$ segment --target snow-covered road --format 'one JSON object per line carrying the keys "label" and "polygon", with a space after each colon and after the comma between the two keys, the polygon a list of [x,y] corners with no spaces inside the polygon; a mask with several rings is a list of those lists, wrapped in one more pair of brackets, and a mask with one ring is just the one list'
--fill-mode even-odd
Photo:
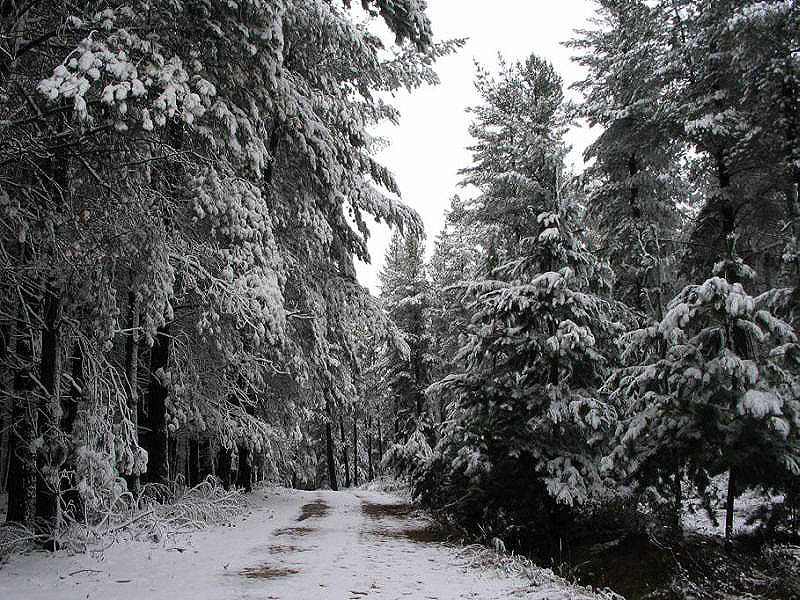
{"label": "snow-covered road", "polygon": [[101,599],[106,600],[271,600],[326,600],[387,599],[442,600],[472,598],[484,600],[506,598],[547,599],[595,597],[546,576],[536,585],[531,579],[498,575],[495,569],[468,567],[458,548],[445,544],[430,522],[393,495],[360,490],[337,492],[270,489],[257,492],[246,517],[233,527],[214,528],[170,544],[118,544],[106,550],[102,558],[40,553],[14,557],[0,568],[0,599],[7,600]]}

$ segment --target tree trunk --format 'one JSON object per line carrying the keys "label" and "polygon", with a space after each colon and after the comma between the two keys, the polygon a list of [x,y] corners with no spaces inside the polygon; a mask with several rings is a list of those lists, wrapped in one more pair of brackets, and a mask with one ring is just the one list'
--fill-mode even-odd
{"label": "tree trunk", "polygon": [[[3,393],[0,397],[0,494],[6,491],[8,469],[9,465],[10,431],[12,426],[11,413],[12,395],[9,393]],[[1,389],[11,391],[11,386],[6,384],[7,382],[3,380]]]}
{"label": "tree trunk", "polygon": [[[637,185],[631,184],[629,195],[629,204],[631,217],[636,220],[640,219],[642,215],[640,206],[639,205],[639,189]],[[638,163],[634,154],[630,155],[628,163],[628,170],[631,180],[638,172]]]}
{"label": "tree trunk", "polygon": [[723,153],[719,152],[714,155],[719,189],[718,194],[718,209],[720,220],[722,239],[723,243],[728,236],[735,232],[735,221],[736,213],[730,197],[730,189],[731,179],[730,172]]}
{"label": "tree trunk", "polygon": [[[184,467],[186,461],[179,463],[179,447],[183,440],[167,430],[167,476],[165,482],[170,483],[177,481],[179,474],[182,474],[183,483],[186,484],[186,468],[179,468],[179,464]],[[180,457],[185,459],[185,452],[181,452]]]}
{"label": "tree trunk", "polygon": [[239,446],[239,453],[238,486],[242,488],[248,493],[252,491],[252,463],[249,449],[244,446]]}
{"label": "tree trunk", "polygon": [[50,524],[60,524],[60,495],[62,466],[67,457],[67,448],[60,430],[60,383],[62,372],[62,351],[61,326],[63,305],[60,290],[48,286],[44,304],[44,328],[42,334],[42,344],[40,370],[40,380],[48,395],[39,401],[38,436],[45,439],[43,451],[39,452],[36,459],[37,467],[36,515]]}
{"label": "tree trunk", "polygon": [[231,451],[223,446],[220,446],[218,457],[217,473],[222,482],[223,486],[226,490],[229,490],[231,486]]}
{"label": "tree trunk", "polygon": [[381,475],[383,474],[382,465],[382,461],[384,453],[383,439],[382,434],[382,426],[380,418],[378,416],[377,420],[378,448],[378,470]]}
{"label": "tree trunk", "polygon": [[331,422],[332,418],[330,401],[326,400],[326,421],[325,425],[326,441],[326,456],[328,471],[329,485],[332,490],[338,490],[334,450],[334,445]]}
{"label": "tree trunk", "polygon": [[36,514],[36,467],[35,456],[31,448],[31,443],[36,435],[36,411],[31,398],[31,394],[33,383],[30,376],[33,359],[33,330],[25,314],[26,308],[20,307],[20,316],[27,325],[17,338],[16,349],[17,364],[15,369],[13,381],[14,398],[12,405],[12,421],[13,425],[9,446],[8,499],[7,522],[14,522],[26,525],[32,524]]}
{"label": "tree trunk", "polygon": [[196,434],[189,437],[188,463],[189,486],[193,487],[199,484],[201,480],[200,469],[200,443]]}
{"label": "tree trunk", "polygon": [[213,444],[211,438],[205,437],[201,437],[199,444],[199,454],[198,458],[199,464],[199,481],[202,482],[210,475],[215,474],[213,460],[214,453]]}
{"label": "tree trunk", "polygon": [[169,361],[171,341],[169,335],[169,324],[158,328],[151,351],[150,370],[148,392],[148,413],[150,427],[148,452],[149,458],[147,470],[147,480],[154,483],[167,484],[169,479],[168,452],[168,435],[166,419],[166,401],[168,394],[168,389],[162,382],[161,378],[166,371]]}
{"label": "tree trunk", "polygon": [[349,461],[347,443],[344,422],[341,412],[339,416],[340,431],[342,450],[342,455],[345,472],[345,488],[349,488],[351,484]]}
{"label": "tree trunk", "polygon": [[365,419],[366,440],[367,446],[368,472],[369,481],[374,480],[375,475],[374,471],[372,441],[372,416],[368,415]]}
{"label": "tree trunk", "polygon": [[[69,440],[73,440],[72,436],[74,425],[83,396],[84,378],[84,365],[83,350],[81,344],[76,342],[71,359],[71,370],[72,381],[69,394],[64,396],[62,403],[61,428]],[[76,521],[81,521],[85,518],[83,500],[79,491],[68,481],[62,478],[62,494],[64,511]],[[74,467],[76,461],[75,442],[70,443],[70,454],[68,458],[70,467]]]}
{"label": "tree trunk", "polygon": [[353,478],[353,484],[356,488],[359,484],[358,469],[358,447],[357,424],[358,420],[355,405],[353,408]]}
{"label": "tree trunk", "polygon": [[730,550],[733,531],[734,507],[736,492],[735,470],[732,466],[729,471],[729,478],[727,491],[726,506],[725,535],[725,539],[726,549]]}
{"label": "tree trunk", "polygon": [[[134,437],[133,442],[139,446],[138,423],[139,408],[138,403],[138,343],[139,309],[134,290],[128,289],[128,317],[127,321],[129,330],[125,348],[125,373],[128,386],[128,403],[129,417],[132,423]],[[140,475],[134,465],[133,471],[125,476],[128,488],[136,498],[140,495]]]}
{"label": "tree trunk", "polygon": [[12,318],[6,327],[0,330],[0,379],[0,426],[0,493],[7,490],[9,468],[10,466],[11,434],[14,424],[12,413],[14,399],[13,372],[10,362],[10,358],[13,354],[13,345],[16,332],[16,320]]}

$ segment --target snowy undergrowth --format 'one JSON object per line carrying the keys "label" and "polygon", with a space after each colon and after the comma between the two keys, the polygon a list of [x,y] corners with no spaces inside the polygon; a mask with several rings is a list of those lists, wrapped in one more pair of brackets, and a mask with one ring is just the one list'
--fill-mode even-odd
{"label": "snowy undergrowth", "polygon": [[[475,538],[449,520],[442,514],[433,514],[419,506],[425,518],[447,533],[449,541],[464,545],[458,552],[459,561],[463,566],[475,569],[494,570],[499,576],[523,578],[530,581],[532,586],[546,590],[569,590],[569,598],[573,600],[599,599],[604,600],[623,600],[622,596],[609,589],[595,590],[591,587],[582,586],[554,573],[552,569],[541,567],[528,557],[508,551],[500,538],[485,535]],[[361,487],[369,491],[389,492],[413,503],[410,482],[404,479],[382,476]]]}
{"label": "snowy undergrowth", "polygon": [[13,523],[0,526],[0,561],[12,553],[30,549],[33,545],[52,540],[55,548],[78,552],[99,554],[115,543],[135,541],[164,542],[178,535],[200,530],[213,525],[228,525],[247,508],[246,496],[239,490],[226,491],[217,478],[211,477],[191,488],[177,482],[169,486],[146,484],[137,498],[127,491],[120,494],[103,506],[97,507],[83,520],[64,518],[60,527],[41,534]]}
{"label": "snowy undergrowth", "polygon": [[364,490],[391,493],[407,498],[411,498],[411,486],[409,481],[404,479],[399,479],[394,477],[383,475],[359,487]]}
{"label": "snowy undergrowth", "polygon": [[550,569],[540,567],[527,557],[506,552],[501,542],[497,540],[493,549],[482,544],[473,544],[465,546],[459,553],[459,558],[463,560],[465,565],[472,568],[493,569],[500,575],[528,579],[534,587],[548,589],[569,589],[569,598],[576,600],[588,600],[592,599],[611,600],[625,600],[622,596],[609,589],[598,590],[572,583],[557,575]]}

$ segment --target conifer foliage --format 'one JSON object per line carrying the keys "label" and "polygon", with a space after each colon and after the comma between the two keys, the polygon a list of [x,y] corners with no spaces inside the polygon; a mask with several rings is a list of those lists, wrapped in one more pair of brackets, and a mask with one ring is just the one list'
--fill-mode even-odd
{"label": "conifer foliage", "polygon": [[[413,232],[420,228],[415,212],[393,198],[398,189],[389,170],[376,161],[370,127],[398,115],[378,94],[437,82],[432,63],[460,42],[434,43],[424,4],[415,0],[376,0],[357,3],[311,0],[26,2],[0,1],[0,288],[0,413],[2,481],[9,481],[9,520],[31,525],[38,516],[46,534],[57,535],[78,518],[91,519],[123,497],[136,503],[143,483],[168,485],[178,479],[192,486],[213,472],[227,484],[248,487],[253,479],[266,477],[308,485],[318,484],[317,466],[327,461],[330,475],[336,472],[333,453],[319,456],[320,428],[330,433],[337,411],[351,411],[362,390],[355,324],[369,323],[379,340],[395,331],[354,275],[353,258],[368,260],[366,215]],[[395,36],[393,52],[362,21],[381,20]]]}
{"label": "conifer foliage", "polygon": [[[566,150],[561,139],[561,82],[549,64],[533,55],[523,64],[501,65],[502,76],[498,81],[479,71],[478,86],[488,105],[472,109],[478,115],[472,131],[483,140],[475,150],[476,166],[465,170],[467,182],[480,184],[481,193],[469,217],[504,240],[502,248],[485,246],[484,257],[496,250],[501,262],[485,278],[460,283],[470,315],[466,342],[459,356],[464,363],[429,389],[430,396],[444,396],[448,401],[441,438],[421,480],[419,491],[432,502],[450,500],[449,507],[469,524],[488,523],[501,535],[525,522],[543,524],[563,505],[583,504],[604,487],[597,463],[615,419],[615,412],[597,393],[607,367],[602,342],[610,337],[611,305],[603,296],[610,291],[610,269],[589,252],[577,229],[580,208],[562,161]],[[495,122],[487,116],[513,109],[513,114]],[[499,148],[491,142],[497,134],[500,138]]]}

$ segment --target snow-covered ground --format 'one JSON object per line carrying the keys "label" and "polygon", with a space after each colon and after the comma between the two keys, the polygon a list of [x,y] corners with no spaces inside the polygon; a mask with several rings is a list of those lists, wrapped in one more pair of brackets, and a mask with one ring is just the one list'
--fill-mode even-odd
{"label": "snow-covered ground", "polygon": [[234,600],[257,599],[261,600],[390,599],[437,600],[475,598],[483,600],[507,598],[546,599],[573,599],[602,597],[569,585],[546,570],[529,570],[525,576],[509,576],[475,558],[462,548],[444,543],[423,516],[409,509],[399,497],[384,493],[360,490],[336,492],[325,491],[305,492],[277,488],[254,493],[249,512],[232,527],[217,527],[163,544],[120,544],[109,547],[101,556],[36,553],[14,556],[0,568],[0,599],[5,600],[101,599],[106,600]]}

